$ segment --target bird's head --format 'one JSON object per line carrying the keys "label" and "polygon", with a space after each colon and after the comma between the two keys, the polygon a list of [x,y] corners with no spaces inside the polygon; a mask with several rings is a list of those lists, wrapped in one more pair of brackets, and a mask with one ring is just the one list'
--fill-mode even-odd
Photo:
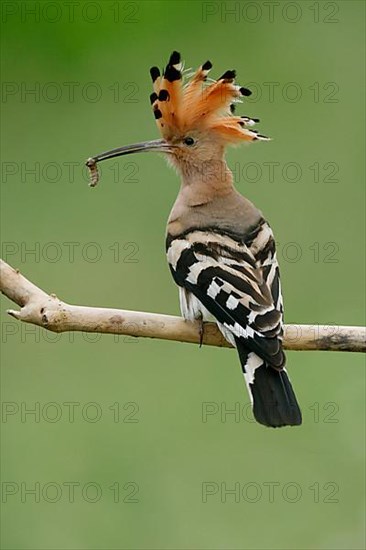
{"label": "bird's head", "polygon": [[92,171],[92,185],[96,185],[98,178],[95,163],[114,157],[139,152],[153,151],[166,153],[170,162],[184,174],[205,170],[206,166],[222,159],[225,147],[230,144],[270,139],[250,128],[259,120],[244,116],[235,116],[235,103],[240,103],[242,98],[252,93],[247,89],[235,84],[235,70],[228,70],[217,80],[208,79],[208,74],[212,67],[211,61],[206,61],[194,74],[184,70],[179,52],[173,52],[165,69],[161,73],[158,67],[151,67],[150,72],[153,83],[153,93],[149,96],[153,111],[162,139],[121,147],[89,159],[86,164]]}

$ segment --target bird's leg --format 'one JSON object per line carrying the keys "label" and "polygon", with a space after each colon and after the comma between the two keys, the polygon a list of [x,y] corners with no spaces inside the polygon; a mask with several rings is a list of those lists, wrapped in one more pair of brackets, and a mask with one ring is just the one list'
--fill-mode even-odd
{"label": "bird's leg", "polygon": [[202,314],[201,314],[198,320],[200,324],[199,331],[199,338],[200,336],[199,347],[201,348],[203,344],[204,330],[204,323]]}

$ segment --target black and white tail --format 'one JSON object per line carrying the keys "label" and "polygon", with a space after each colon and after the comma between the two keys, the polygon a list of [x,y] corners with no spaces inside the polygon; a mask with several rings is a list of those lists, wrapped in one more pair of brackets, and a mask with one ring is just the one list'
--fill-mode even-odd
{"label": "black and white tail", "polygon": [[236,343],[245,379],[253,406],[253,413],[256,420],[263,425],[270,427],[277,427],[301,425],[302,421],[302,415],[294,392],[286,370],[284,368],[280,370],[267,365],[260,357],[253,352],[249,352],[238,339]]}

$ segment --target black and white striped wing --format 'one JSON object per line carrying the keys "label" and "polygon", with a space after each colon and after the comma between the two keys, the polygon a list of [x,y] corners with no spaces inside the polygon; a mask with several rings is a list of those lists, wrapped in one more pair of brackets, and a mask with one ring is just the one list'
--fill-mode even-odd
{"label": "black and white striped wing", "polygon": [[211,229],[190,231],[179,237],[167,239],[167,256],[173,276],[177,284],[193,295],[213,316],[226,337],[234,343],[242,342],[248,351],[252,351],[267,364],[279,369],[284,366],[285,358],[282,348],[283,323],[282,318],[283,310],[278,267],[272,231],[266,222],[262,221],[251,236],[243,239]]}

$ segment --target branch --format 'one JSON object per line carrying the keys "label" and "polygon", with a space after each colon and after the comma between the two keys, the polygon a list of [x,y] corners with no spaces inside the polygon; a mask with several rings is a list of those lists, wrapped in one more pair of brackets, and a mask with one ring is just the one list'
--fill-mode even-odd
{"label": "branch", "polygon": [[[199,343],[199,322],[188,322],[178,317],[173,316],[132,311],[71,305],[59,300],[55,294],[48,294],[36,286],[5,262],[0,259],[0,291],[22,308],[18,311],[8,310],[9,314],[19,320],[37,325],[54,332],[76,331],[93,332],[155,338],[192,343]],[[284,348],[290,350],[313,350],[366,352],[365,327],[328,326],[320,325],[285,325]],[[203,344],[222,347],[231,347],[222,335],[215,323],[204,323]]]}

